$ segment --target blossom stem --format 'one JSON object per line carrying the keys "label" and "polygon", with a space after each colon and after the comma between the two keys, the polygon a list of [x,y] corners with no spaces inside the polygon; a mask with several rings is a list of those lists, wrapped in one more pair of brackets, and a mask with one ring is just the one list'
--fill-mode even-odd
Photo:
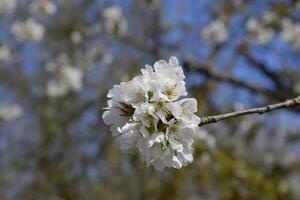
{"label": "blossom stem", "polygon": [[275,110],[283,108],[288,108],[298,106],[300,105],[300,96],[299,96],[292,99],[285,100],[284,102],[268,105],[261,107],[244,110],[234,112],[218,115],[205,117],[201,118],[201,122],[200,122],[199,126],[202,126],[207,124],[214,123],[227,119],[235,117],[244,115],[253,114],[258,113],[256,114],[261,114]]}

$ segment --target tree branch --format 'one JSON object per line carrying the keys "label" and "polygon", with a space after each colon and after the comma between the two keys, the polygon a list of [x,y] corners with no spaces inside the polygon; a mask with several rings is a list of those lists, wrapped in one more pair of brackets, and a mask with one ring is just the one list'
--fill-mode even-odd
{"label": "tree branch", "polygon": [[218,72],[216,72],[213,68],[208,66],[196,67],[196,65],[189,62],[185,62],[183,66],[187,68],[188,70],[203,74],[217,81],[220,81],[229,83],[236,86],[244,88],[248,90],[257,94],[261,94],[268,97],[279,100],[284,100],[284,95],[280,92],[275,91],[257,86],[253,84],[237,79],[231,76],[224,73]]}
{"label": "tree branch", "polygon": [[290,99],[280,103],[268,105],[261,107],[250,109],[239,111],[234,112],[220,115],[210,116],[201,118],[201,122],[200,122],[199,126],[202,126],[206,124],[215,123],[219,121],[235,117],[244,115],[253,114],[258,113],[256,114],[261,114],[275,110],[283,108],[289,108],[293,107],[298,106],[300,105],[300,96],[297,97],[292,99]]}
{"label": "tree branch", "polygon": [[146,52],[152,52],[156,49],[152,47],[152,46],[148,44],[144,41],[137,39],[137,38],[127,34],[128,35],[125,35],[118,37],[119,40],[124,43],[131,45],[133,47]]}
{"label": "tree branch", "polygon": [[241,47],[240,50],[240,52],[251,65],[262,72],[263,74],[271,80],[272,80],[275,85],[279,88],[284,88],[283,83],[282,85],[281,77],[276,73],[268,69],[268,67],[263,63],[256,60],[251,54],[248,49]]}

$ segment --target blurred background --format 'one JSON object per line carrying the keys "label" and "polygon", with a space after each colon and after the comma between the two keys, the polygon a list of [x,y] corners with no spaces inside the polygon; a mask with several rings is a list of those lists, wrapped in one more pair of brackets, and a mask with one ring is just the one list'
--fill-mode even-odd
{"label": "blurred background", "polygon": [[123,154],[117,147],[108,127],[102,123],[102,108],[107,105],[107,92],[115,84],[132,79],[145,64],[151,64],[160,59],[167,59],[172,55],[177,56],[186,74],[187,89],[190,96],[198,98],[198,116],[213,115],[282,101],[297,96],[300,92],[300,1],[292,0],[150,0],[0,0],[0,171],[0,200],[22,199],[27,200],[128,199],[132,200],[147,199],[185,199],[189,200],[244,199],[254,200],[291,199],[300,199],[300,109],[278,111],[260,116],[256,115],[240,117],[205,126],[202,128],[210,137],[194,142],[194,162],[181,170],[168,169],[160,173],[147,166],[134,154]]}

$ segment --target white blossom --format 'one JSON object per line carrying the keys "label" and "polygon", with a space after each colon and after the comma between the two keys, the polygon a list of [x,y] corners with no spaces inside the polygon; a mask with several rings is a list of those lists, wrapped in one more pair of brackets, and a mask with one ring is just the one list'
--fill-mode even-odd
{"label": "white blossom", "polygon": [[78,31],[73,31],[71,34],[70,39],[71,37],[72,42],[74,42],[76,44],[80,43],[82,40],[82,34]]}
{"label": "white blossom", "polygon": [[279,18],[278,14],[272,11],[271,11],[268,10],[264,12],[262,16],[262,20],[261,18],[263,24],[268,25],[269,25],[279,20]]}
{"label": "white blossom", "polygon": [[202,37],[206,40],[213,43],[221,43],[225,41],[228,37],[228,31],[226,26],[224,22],[220,20],[216,20],[212,22],[205,27],[204,28],[202,32]]}
{"label": "white blossom", "polygon": [[201,131],[198,126],[200,122],[200,118],[195,115],[197,111],[197,102],[194,98],[178,99],[187,94],[185,86],[183,71],[178,61],[175,57],[171,57],[169,61],[161,60],[155,63],[154,66],[147,65],[141,70],[142,74],[127,82],[123,82],[119,85],[115,85],[108,93],[108,106],[105,110],[102,117],[105,124],[111,125],[111,131],[116,138],[116,142],[122,151],[137,151],[142,159],[148,165],[153,165],[156,169],[161,171],[167,167],[181,168],[187,165],[193,161],[193,150],[192,146],[195,136],[200,135]]}
{"label": "white blossom", "polygon": [[15,0],[0,0],[0,14],[2,13],[9,14],[13,12],[14,12],[15,9],[17,5],[17,1]]}
{"label": "white blossom", "polygon": [[107,53],[103,55],[102,59],[103,63],[107,64],[111,64],[114,60],[114,56],[111,54]]}
{"label": "white blossom", "polygon": [[56,69],[57,71],[57,67],[58,67],[56,63],[57,62],[52,61],[48,61],[45,65],[45,69],[49,72],[55,72]]}
{"label": "white blossom", "polygon": [[12,53],[10,48],[6,46],[1,46],[0,49],[0,61],[8,62],[9,61],[12,59]]}
{"label": "white blossom", "polygon": [[281,23],[282,28],[281,36],[285,42],[286,42],[292,45],[295,49],[299,50],[300,48],[300,40],[299,36],[300,32],[300,23],[293,23],[290,19],[286,18],[284,19],[283,19]]}
{"label": "white blossom", "polygon": [[286,185],[291,191],[295,198],[298,199],[300,198],[300,189],[299,191],[300,185],[300,178],[299,174],[294,174],[290,175],[282,181],[282,184]]}
{"label": "white blossom", "polygon": [[45,14],[48,15],[52,15],[56,13],[57,9],[56,5],[51,1],[47,0],[35,0],[30,4],[29,8],[31,12],[32,13],[37,15],[41,15]]}
{"label": "white blossom", "polygon": [[[246,24],[247,36],[249,40],[250,41],[259,44],[263,44],[269,42],[272,38],[274,34],[274,32],[272,28],[267,27],[263,24],[259,22],[256,18],[250,18],[247,22]],[[267,16],[267,20],[269,20]]]}
{"label": "white blossom", "polygon": [[48,82],[46,90],[47,95],[51,97],[57,97],[64,96],[68,91],[68,90],[67,86],[63,83],[53,80],[52,80]]}
{"label": "white blossom", "polygon": [[260,18],[252,18],[254,17],[249,18],[246,24],[247,37],[250,42],[253,42],[259,44],[264,44],[270,41],[274,35],[274,31],[272,27],[279,21],[279,17],[277,13],[276,13],[272,11],[268,10],[264,12]]}
{"label": "white blossom", "polygon": [[57,97],[65,95],[70,91],[79,91],[82,87],[82,81],[83,73],[81,69],[66,65],[65,65],[60,68],[57,76],[55,80],[53,80],[49,81],[47,85],[46,92],[49,96],[53,97]]}
{"label": "white blossom", "polygon": [[69,87],[70,88],[77,91],[81,89],[82,87],[82,81],[83,73],[81,69],[70,66],[63,66],[61,70],[60,78],[66,83]]}
{"label": "white blossom", "polygon": [[28,19],[24,22],[16,22],[12,25],[11,30],[15,37],[20,41],[40,41],[43,37],[45,30],[43,25],[39,23],[32,19]]}
{"label": "white blossom", "polygon": [[15,120],[21,116],[23,112],[22,107],[21,107],[17,104],[1,104],[0,107],[0,118],[5,121],[11,121]]}
{"label": "white blossom", "polygon": [[104,22],[105,28],[108,33],[115,33],[121,35],[127,32],[127,22],[123,15],[122,10],[117,6],[111,6],[106,8],[105,8],[103,12],[103,16],[105,20]]}

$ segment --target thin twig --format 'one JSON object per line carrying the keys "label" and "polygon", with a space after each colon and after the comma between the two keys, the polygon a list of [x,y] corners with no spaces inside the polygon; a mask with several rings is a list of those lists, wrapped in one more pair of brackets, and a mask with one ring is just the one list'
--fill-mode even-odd
{"label": "thin twig", "polygon": [[280,103],[268,105],[267,106],[250,109],[238,111],[230,113],[219,115],[205,117],[201,118],[201,122],[200,122],[199,126],[202,126],[206,124],[215,123],[219,121],[235,117],[244,115],[253,114],[258,113],[256,114],[261,114],[275,110],[283,108],[289,108],[293,107],[298,106],[300,105],[300,96],[297,97],[292,99],[290,99]]}

